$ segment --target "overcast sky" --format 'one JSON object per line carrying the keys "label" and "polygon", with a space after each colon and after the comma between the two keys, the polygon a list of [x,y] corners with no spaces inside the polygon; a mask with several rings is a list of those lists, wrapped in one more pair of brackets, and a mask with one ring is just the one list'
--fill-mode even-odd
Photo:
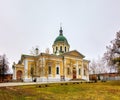
{"label": "overcast sky", "polygon": [[106,45],[109,45],[111,40],[113,40],[115,37],[116,32],[120,30],[120,0],[0,0],[0,54],[1,54],[5,53],[10,63],[10,66],[14,61],[17,63],[21,56],[21,54],[29,54],[32,47],[39,46],[39,48],[41,52],[45,52],[45,48],[50,48],[52,54],[52,45],[56,37],[59,35],[60,23],[62,23],[63,31],[64,36],[66,37],[70,45],[70,50],[77,50],[84,55],[85,55],[88,60],[90,60],[98,58],[98,56],[102,56],[103,54],[106,50]]}

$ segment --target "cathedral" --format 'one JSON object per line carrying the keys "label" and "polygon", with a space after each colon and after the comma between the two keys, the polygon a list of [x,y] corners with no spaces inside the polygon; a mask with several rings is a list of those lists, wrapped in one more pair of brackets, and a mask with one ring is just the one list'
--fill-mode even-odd
{"label": "cathedral", "polygon": [[55,82],[62,81],[79,80],[84,80],[89,81],[89,60],[84,60],[85,56],[78,51],[76,50],[71,50],[70,52],[70,45],[66,38],[63,34],[62,26],[61,28],[60,26],[59,35],[55,40],[53,43],[52,48],[53,48],[53,52],[52,54],[46,53],[39,53],[39,49],[37,48],[35,49],[36,53],[35,55],[22,55],[20,60],[16,65],[14,62],[13,67],[13,79],[16,80],[21,80],[25,82],[30,82],[34,81],[41,82],[50,82],[54,81]]}

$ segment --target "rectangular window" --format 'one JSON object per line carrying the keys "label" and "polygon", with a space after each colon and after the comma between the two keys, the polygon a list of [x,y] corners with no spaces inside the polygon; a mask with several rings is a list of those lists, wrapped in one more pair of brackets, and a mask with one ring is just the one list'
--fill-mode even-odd
{"label": "rectangular window", "polygon": [[79,67],[79,75],[81,75],[81,69]]}
{"label": "rectangular window", "polygon": [[68,76],[70,73],[70,68],[68,66],[67,71]]}
{"label": "rectangular window", "polygon": [[48,69],[48,74],[51,74],[51,66],[49,66]]}
{"label": "rectangular window", "polygon": [[84,70],[84,76],[86,76],[86,70]]}
{"label": "rectangular window", "polygon": [[57,67],[56,70],[56,74],[59,74],[59,67]]}
{"label": "rectangular window", "polygon": [[60,51],[62,51],[62,46],[60,46]]}

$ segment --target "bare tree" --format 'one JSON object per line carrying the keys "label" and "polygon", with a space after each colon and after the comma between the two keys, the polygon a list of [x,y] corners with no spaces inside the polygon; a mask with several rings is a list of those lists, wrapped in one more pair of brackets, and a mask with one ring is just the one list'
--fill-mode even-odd
{"label": "bare tree", "polygon": [[108,68],[104,62],[103,58],[99,57],[98,58],[97,60],[93,60],[91,61],[89,69],[90,73],[94,75],[92,79],[95,80],[96,80],[96,79],[98,75],[98,80],[100,80],[100,74],[102,73],[106,73],[109,68]]}
{"label": "bare tree", "polygon": [[111,45],[107,46],[106,47],[107,50],[104,54],[104,59],[107,63],[109,67],[110,66],[112,68],[117,69],[117,70],[120,75],[120,31],[116,33],[116,35],[115,39],[111,41]]}
{"label": "bare tree", "polygon": [[30,54],[34,56],[36,56],[40,54],[39,47],[37,45],[36,47],[32,47],[31,51],[30,49]]}
{"label": "bare tree", "polygon": [[8,63],[9,65],[9,63],[7,58],[5,54],[3,55],[1,55],[0,58],[0,74],[2,77],[2,81],[4,81],[4,78],[5,72],[6,74],[9,69]]}
{"label": "bare tree", "polygon": [[50,54],[50,49],[48,48],[46,48],[45,53]]}
{"label": "bare tree", "polygon": [[95,61],[96,60],[92,60],[90,64],[89,70],[91,74],[95,74],[96,73],[96,69],[97,65]]}

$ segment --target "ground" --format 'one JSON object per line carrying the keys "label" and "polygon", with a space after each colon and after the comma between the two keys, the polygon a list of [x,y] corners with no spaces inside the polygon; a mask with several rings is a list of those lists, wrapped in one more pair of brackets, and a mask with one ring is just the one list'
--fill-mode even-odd
{"label": "ground", "polygon": [[42,84],[31,85],[23,86],[1,87],[0,90],[0,100],[119,100],[120,96],[120,81],[110,81],[106,82],[90,83],[73,82],[69,83],[60,83]]}

